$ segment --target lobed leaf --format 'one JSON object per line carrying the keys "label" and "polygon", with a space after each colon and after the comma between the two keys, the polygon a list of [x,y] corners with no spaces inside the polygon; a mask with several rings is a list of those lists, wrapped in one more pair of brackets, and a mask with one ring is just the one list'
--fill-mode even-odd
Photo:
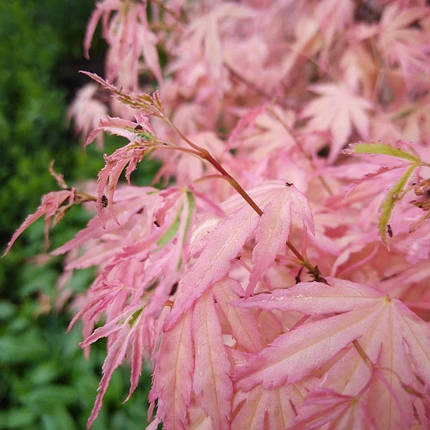
{"label": "lobed leaf", "polygon": [[177,429],[186,429],[188,421],[187,412],[190,403],[192,387],[192,376],[194,369],[194,351],[192,335],[192,318],[191,313],[186,313],[173,329],[163,334],[162,340],[154,371],[153,384],[150,395],[150,400],[154,402],[157,397],[158,403],[157,417],[162,420],[166,428]]}
{"label": "lobed leaf", "polygon": [[231,402],[233,394],[233,388],[230,376],[230,363],[225,350],[221,327],[216,310],[212,294],[208,292],[196,302],[193,312],[193,332],[195,356],[195,365],[193,383],[193,387],[195,394],[201,403],[203,409],[211,418],[213,430],[222,430],[229,427],[231,416]]}

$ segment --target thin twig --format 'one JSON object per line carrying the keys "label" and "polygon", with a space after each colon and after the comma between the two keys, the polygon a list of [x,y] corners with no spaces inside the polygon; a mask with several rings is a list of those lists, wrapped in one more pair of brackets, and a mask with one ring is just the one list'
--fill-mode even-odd
{"label": "thin twig", "polygon": [[[163,116],[163,118],[178,134],[193,150],[186,150],[209,162],[218,172],[220,172],[231,185],[253,209],[260,217],[263,213],[263,210],[258,205],[244,189],[233,176],[231,176],[215,158],[205,149],[194,143],[183,134],[167,117]],[[309,273],[313,276],[315,281],[327,283],[326,279],[322,275],[317,265],[315,266],[304,257],[290,241],[287,241],[287,246],[294,254],[302,265],[308,269]],[[169,148],[168,146],[161,148]],[[178,147],[182,150],[185,149]]]}

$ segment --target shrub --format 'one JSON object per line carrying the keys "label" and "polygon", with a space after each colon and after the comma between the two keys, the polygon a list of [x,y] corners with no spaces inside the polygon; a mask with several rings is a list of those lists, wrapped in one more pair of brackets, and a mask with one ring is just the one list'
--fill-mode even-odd
{"label": "shrub", "polygon": [[[428,89],[430,10],[425,1],[306,1],[176,2],[99,1],[89,23],[84,43],[86,54],[99,21],[108,47],[105,78],[86,72],[94,80],[81,90],[71,108],[77,129],[85,135],[87,145],[96,139],[103,146],[102,132],[123,137],[127,142],[107,156],[94,188],[71,188],[55,173],[60,190],[45,195],[37,211],[25,220],[10,240],[8,250],[24,229],[40,216],[55,224],[74,204],[94,205],[93,219],[75,237],[54,251],[54,255],[67,254],[64,277],[76,270],[96,266],[97,274],[89,290],[74,300],[78,310],[70,325],[83,321],[84,351],[101,338],[107,338],[107,352],[98,394],[87,426],[95,421],[114,370],[125,361],[131,362],[130,395],[136,390],[144,359],[153,362],[153,381],[149,399],[155,416],[149,427],[184,428],[391,428],[429,427],[430,340],[428,322],[428,262],[430,247],[429,212]],[[152,155],[163,163],[156,178],[166,181],[163,189],[130,185],[131,173]],[[117,184],[124,170],[129,185]]]}

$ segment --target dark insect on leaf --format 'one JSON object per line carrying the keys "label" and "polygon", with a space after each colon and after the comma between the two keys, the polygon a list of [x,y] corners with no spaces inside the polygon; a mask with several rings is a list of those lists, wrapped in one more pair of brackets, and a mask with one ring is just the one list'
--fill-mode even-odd
{"label": "dark insect on leaf", "polygon": [[328,158],[328,157],[330,153],[330,149],[329,145],[325,145],[317,152],[317,156],[320,158]]}
{"label": "dark insect on leaf", "polygon": [[108,204],[108,200],[106,196],[107,195],[103,195],[101,199],[101,206],[102,204],[103,208],[106,208]]}
{"label": "dark insect on leaf", "polygon": [[393,233],[392,228],[390,224],[388,224],[387,227],[387,232],[390,238],[393,237]]}
{"label": "dark insect on leaf", "polygon": [[171,290],[169,294],[170,296],[174,295],[177,290],[178,284],[178,282],[176,282],[172,285]]}
{"label": "dark insect on leaf", "polygon": [[418,20],[416,20],[412,22],[409,26],[411,28],[415,28],[421,30],[422,28],[422,27]]}

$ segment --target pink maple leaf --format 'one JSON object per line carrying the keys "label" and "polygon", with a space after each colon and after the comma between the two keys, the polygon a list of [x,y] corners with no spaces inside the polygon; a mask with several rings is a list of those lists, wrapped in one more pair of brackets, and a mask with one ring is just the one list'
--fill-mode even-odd
{"label": "pink maple leaf", "polygon": [[372,107],[369,101],[355,94],[345,85],[341,83],[327,83],[314,85],[310,87],[310,91],[316,92],[319,96],[306,105],[302,113],[302,117],[312,117],[306,127],[312,131],[330,131],[332,138],[332,143],[330,151],[329,161],[333,162],[345,144],[350,136],[354,126],[364,140],[368,137],[369,127],[369,111]]}
{"label": "pink maple leaf", "polygon": [[[88,24],[84,44],[84,54],[89,59],[89,50],[95,30],[100,19],[102,19],[103,36],[109,44],[107,68],[107,75],[110,80],[119,79],[122,85],[135,90],[138,88],[137,81],[140,56],[144,59],[145,64],[158,80],[158,82],[162,82],[162,73],[156,48],[157,38],[149,29],[147,17],[146,2],[136,2],[125,6],[121,0],[103,0],[98,2]],[[124,65],[128,66],[125,70]]]}
{"label": "pink maple leaf", "polygon": [[193,389],[196,397],[201,404],[201,408],[211,417],[212,428],[220,430],[227,428],[230,424],[231,418],[231,402],[233,394],[233,388],[230,369],[231,365],[226,352],[220,324],[212,294],[208,291],[195,305],[193,311],[193,330],[195,358],[195,365],[193,383]]}
{"label": "pink maple leaf", "polygon": [[69,205],[72,205],[75,198],[75,189],[63,190],[49,193],[42,197],[41,203],[37,209],[33,214],[28,215],[22,224],[18,228],[12,236],[3,255],[6,255],[10,250],[16,240],[26,229],[38,219],[43,216],[45,216],[45,240],[47,245],[49,242],[49,231],[51,218],[54,217],[54,225],[64,214],[64,212],[59,212],[59,210],[64,203],[69,199]]}
{"label": "pink maple leaf", "polygon": [[[299,382],[313,371],[322,366],[354,341],[358,340],[368,359],[377,364],[384,376],[370,384],[368,390],[369,402],[366,407],[372,416],[378,416],[387,428],[402,425],[412,425],[416,419],[413,412],[416,402],[423,402],[407,393],[405,386],[420,392],[430,379],[430,340],[427,324],[410,311],[400,300],[390,298],[374,289],[342,280],[329,279],[331,286],[319,283],[302,283],[291,288],[257,296],[243,301],[243,306],[255,306],[265,309],[294,310],[309,315],[326,315],[323,319],[312,320],[280,336],[270,345],[255,355],[236,372],[238,387],[248,391],[259,383],[268,388]],[[365,387],[372,375],[368,365],[354,349],[349,348],[341,358],[335,361],[327,373],[324,386],[345,395],[355,395]],[[382,413],[383,408],[390,408],[390,414]]]}
{"label": "pink maple leaf", "polygon": [[194,352],[192,332],[192,317],[190,313],[186,313],[183,317],[173,329],[166,333],[164,333],[154,371],[153,384],[150,394],[149,399],[152,403],[158,398],[157,415],[165,424],[169,428],[186,429],[188,424],[187,410],[191,402],[192,384],[192,376],[194,369]]}
{"label": "pink maple leaf", "polygon": [[[256,241],[264,241],[268,243],[274,240],[267,257],[258,263],[250,289],[257,280],[262,273],[273,261],[276,253],[281,247],[281,242],[288,239],[288,231],[293,217],[305,232],[313,233],[313,223],[311,211],[304,196],[292,186],[281,181],[269,181],[249,191],[249,192],[259,206],[265,208],[272,200],[284,202],[285,208],[285,215],[276,220],[277,225],[276,230],[280,232],[285,231],[285,237],[275,240],[271,225],[265,216],[260,219],[254,210],[240,197],[234,196],[226,201],[222,207],[228,215],[225,219],[219,221],[215,227],[205,238],[204,248],[192,266],[184,275],[180,281],[174,306],[166,321],[166,329],[171,329],[178,319],[208,288],[227,274],[232,260],[236,258],[247,240],[251,237],[258,225],[262,225]],[[269,219],[273,219],[274,208],[269,210]],[[257,249],[257,255],[261,255],[261,251]]]}
{"label": "pink maple leaf", "polygon": [[[385,7],[381,20],[377,45],[390,65],[395,66],[399,66],[402,72],[404,78],[408,83],[410,77],[415,74],[429,73],[429,58],[428,42],[426,34],[418,28],[413,28],[411,24],[422,19],[428,15],[428,8],[420,7],[411,7],[402,10],[397,3],[393,3]],[[419,78],[414,76],[415,83]]]}

